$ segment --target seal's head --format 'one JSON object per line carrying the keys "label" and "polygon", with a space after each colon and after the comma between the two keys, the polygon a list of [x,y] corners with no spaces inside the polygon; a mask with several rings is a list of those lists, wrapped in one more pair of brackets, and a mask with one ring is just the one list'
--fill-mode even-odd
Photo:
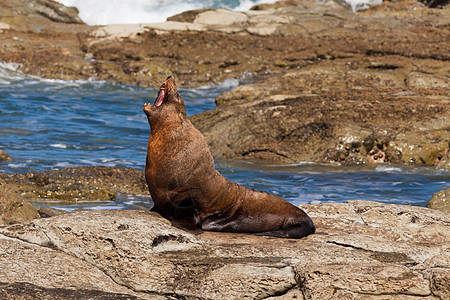
{"label": "seal's head", "polygon": [[147,116],[152,127],[152,124],[160,123],[164,120],[166,120],[176,116],[185,117],[186,115],[186,109],[183,100],[177,91],[174,77],[170,76],[162,83],[155,101],[153,105],[147,104],[147,103],[142,107]]}

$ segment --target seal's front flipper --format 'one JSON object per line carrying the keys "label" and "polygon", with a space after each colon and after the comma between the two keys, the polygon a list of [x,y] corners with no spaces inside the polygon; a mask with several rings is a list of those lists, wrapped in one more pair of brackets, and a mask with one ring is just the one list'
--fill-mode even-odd
{"label": "seal's front flipper", "polygon": [[196,225],[192,223],[178,220],[172,220],[172,225],[175,227],[196,235],[199,234],[203,233],[203,230],[201,229]]}
{"label": "seal's front flipper", "polygon": [[172,217],[172,224],[173,226],[189,232],[195,234],[200,234],[204,231],[200,227],[199,223],[196,221],[197,209],[196,211],[195,199],[188,198],[178,202],[175,208],[174,214]]}

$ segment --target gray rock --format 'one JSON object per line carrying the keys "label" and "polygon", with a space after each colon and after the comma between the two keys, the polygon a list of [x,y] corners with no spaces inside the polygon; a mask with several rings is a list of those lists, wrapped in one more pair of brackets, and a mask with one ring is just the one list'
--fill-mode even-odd
{"label": "gray rock", "polygon": [[163,298],[236,299],[334,299],[339,298],[366,299],[447,299],[450,295],[450,257],[449,253],[450,227],[450,215],[425,208],[361,201],[350,201],[344,204],[333,203],[301,206],[315,221],[318,233],[299,240],[295,240],[239,234],[208,232],[195,236],[172,227],[169,222],[155,214],[142,211],[82,211],[34,221],[27,225],[16,225],[0,228],[0,272],[6,287],[25,283],[37,289],[54,289],[71,287],[76,292],[100,291],[104,293],[117,293],[144,298],[159,297]]}

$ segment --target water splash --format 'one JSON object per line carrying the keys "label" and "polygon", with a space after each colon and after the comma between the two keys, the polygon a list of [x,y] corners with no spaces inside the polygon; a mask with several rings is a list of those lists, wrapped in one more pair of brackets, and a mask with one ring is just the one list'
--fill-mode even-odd
{"label": "water splash", "polygon": [[277,0],[187,0],[183,1],[163,0],[133,0],[131,1],[109,0],[105,6],[105,1],[101,0],[59,0],[59,2],[67,6],[74,6],[78,8],[80,18],[89,25],[129,24],[164,22],[169,17],[188,10],[207,8],[227,8],[241,11],[250,9],[254,5],[262,3],[272,3]]}

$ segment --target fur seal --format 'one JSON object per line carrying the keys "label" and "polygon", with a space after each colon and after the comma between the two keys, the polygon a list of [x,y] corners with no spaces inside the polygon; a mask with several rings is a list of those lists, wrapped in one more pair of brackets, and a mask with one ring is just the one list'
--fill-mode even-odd
{"label": "fur seal", "polygon": [[213,158],[201,133],[195,128],[187,117],[184,102],[177,91],[174,78],[170,76],[161,85],[154,105],[144,104],[143,109],[149,121],[150,129],[145,170],[145,176],[149,190],[155,204],[152,209],[171,221],[174,226],[195,233],[200,233],[204,230],[213,231],[238,232],[289,238],[301,238],[315,232],[315,228],[313,222],[305,212],[287,201],[274,195],[244,187],[230,181],[224,177],[215,169]]}

